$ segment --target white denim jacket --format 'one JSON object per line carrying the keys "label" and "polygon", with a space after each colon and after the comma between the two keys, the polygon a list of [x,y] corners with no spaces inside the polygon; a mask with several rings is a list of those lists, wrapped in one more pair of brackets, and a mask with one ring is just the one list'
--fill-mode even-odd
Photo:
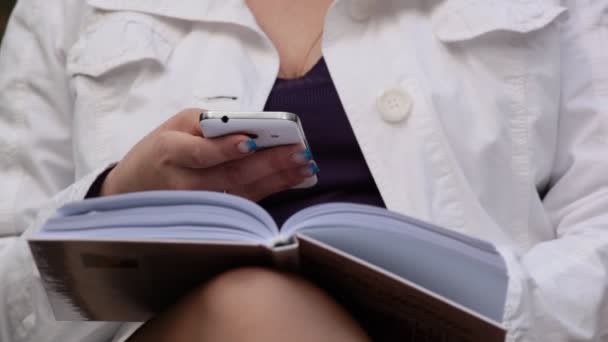
{"label": "white denim jacket", "polygon": [[[323,41],[323,53],[351,124],[383,198],[390,209],[494,242],[506,260],[510,277],[504,319],[509,341],[608,341],[608,0],[337,0],[328,13]],[[189,107],[229,110],[262,110],[279,68],[278,54],[241,0],[20,0],[10,22],[0,56],[0,237],[0,337],[0,341],[104,341],[125,338],[117,323],[54,322],[37,273],[21,232],[38,228],[53,209],[69,201],[82,199],[97,175],[109,165],[119,160],[140,138],[176,112]]]}

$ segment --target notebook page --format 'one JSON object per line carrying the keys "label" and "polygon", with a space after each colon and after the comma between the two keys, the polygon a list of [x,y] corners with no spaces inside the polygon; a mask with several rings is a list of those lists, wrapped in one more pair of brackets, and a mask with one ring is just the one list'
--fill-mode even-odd
{"label": "notebook page", "polygon": [[[419,238],[425,239],[450,248],[456,248],[462,252],[478,258],[485,262],[493,264],[501,268],[505,267],[502,259],[492,244],[484,241],[449,230],[403,215],[382,208],[366,205],[347,203],[330,203],[310,207],[299,212],[286,221],[281,232],[282,235],[291,236],[301,229],[314,227],[319,223],[323,226],[327,226],[328,218],[340,227],[348,221],[348,226],[355,226],[366,229],[377,230],[383,230],[392,229],[399,233],[413,235]],[[410,229],[400,229],[406,223]],[[378,221],[385,224],[377,225]],[[344,220],[346,216],[350,220]]]}
{"label": "notebook page", "polygon": [[185,192],[163,191],[137,193],[83,201],[67,205],[59,210],[58,214],[49,220],[35,236],[46,238],[88,238],[121,239],[224,240],[228,241],[253,240],[270,240],[276,236],[276,225],[265,211],[252,202],[230,195],[207,192]]}

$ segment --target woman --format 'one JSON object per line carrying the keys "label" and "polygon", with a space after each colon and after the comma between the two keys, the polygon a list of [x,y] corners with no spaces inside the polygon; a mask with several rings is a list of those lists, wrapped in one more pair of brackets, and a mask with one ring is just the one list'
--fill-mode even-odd
{"label": "woman", "polygon": [[[208,340],[364,340],[369,338],[350,316],[321,291],[300,279],[259,269],[243,269],[223,274],[147,324],[54,322],[23,237],[15,237],[28,229],[36,229],[59,205],[82,198],[153,189],[187,189],[225,191],[262,202],[279,220],[296,208],[325,201],[344,200],[376,204],[487,240],[497,245],[508,266],[509,284],[504,319],[510,341],[594,341],[607,339],[608,261],[608,55],[601,47],[608,43],[608,1],[438,0],[430,1],[328,0],[173,1],[167,0],[57,0],[20,0],[10,23],[0,58],[0,200],[0,232],[6,236],[0,261],[1,341]],[[226,110],[289,110],[301,113],[315,159],[296,145],[255,152],[245,135],[211,140],[202,137],[196,120],[202,108]],[[316,171],[321,167],[319,186],[297,194],[288,189]]]}

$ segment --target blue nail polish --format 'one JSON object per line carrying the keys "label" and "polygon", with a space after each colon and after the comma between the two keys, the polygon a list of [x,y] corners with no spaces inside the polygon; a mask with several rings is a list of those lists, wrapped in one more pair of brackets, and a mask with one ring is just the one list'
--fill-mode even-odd
{"label": "blue nail polish", "polygon": [[252,139],[250,139],[246,141],[247,147],[251,152],[257,150],[257,146],[256,142]]}
{"label": "blue nail polish", "polygon": [[319,167],[318,166],[316,163],[312,163],[308,165],[310,166],[309,167],[311,171],[313,174],[314,175],[319,173],[320,171]]}
{"label": "blue nail polish", "polygon": [[302,153],[303,159],[307,161],[309,161],[313,159],[313,156],[311,151],[307,147]]}

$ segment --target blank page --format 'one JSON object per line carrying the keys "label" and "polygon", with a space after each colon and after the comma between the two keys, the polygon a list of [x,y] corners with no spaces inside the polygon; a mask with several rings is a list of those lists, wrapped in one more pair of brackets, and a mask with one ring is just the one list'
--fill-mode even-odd
{"label": "blank page", "polygon": [[98,198],[69,204],[61,209],[36,234],[36,238],[70,238],[91,239],[95,238],[116,239],[218,240],[234,241],[247,240],[272,240],[277,234],[276,225],[270,216],[261,208],[252,202],[230,195],[207,192],[156,191],[136,193],[117,196]]}

